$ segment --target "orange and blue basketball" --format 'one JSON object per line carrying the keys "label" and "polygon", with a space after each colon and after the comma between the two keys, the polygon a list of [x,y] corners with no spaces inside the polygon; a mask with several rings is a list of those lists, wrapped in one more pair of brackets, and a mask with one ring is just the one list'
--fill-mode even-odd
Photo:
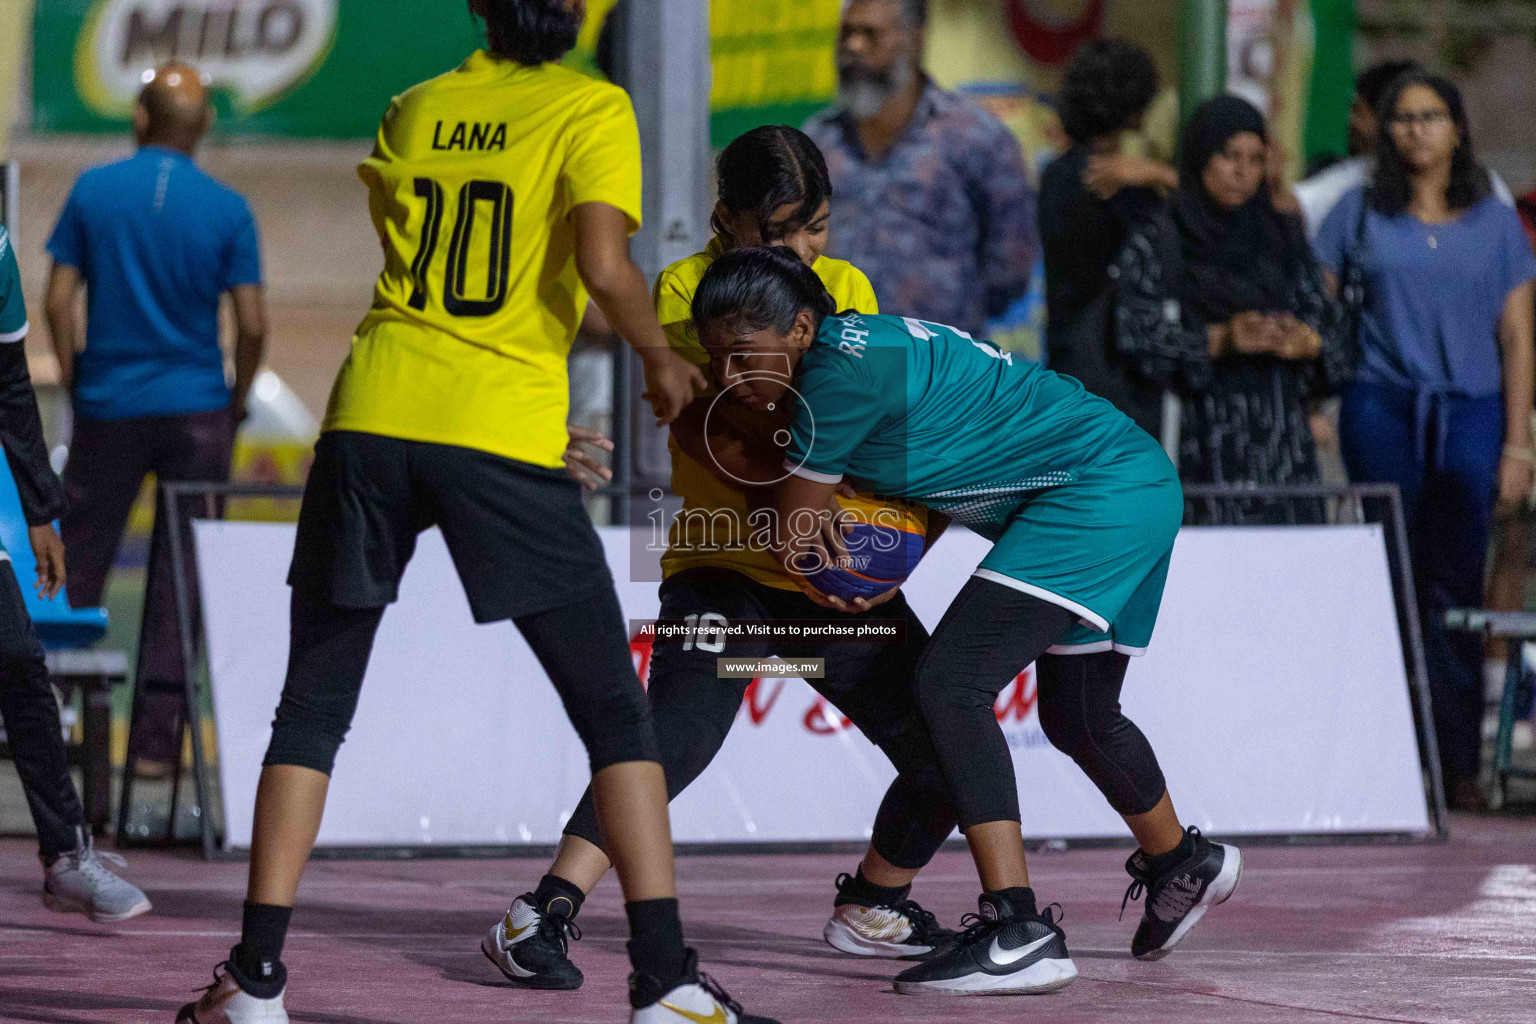
{"label": "orange and blue basketball", "polygon": [[821,592],[849,601],[859,598],[871,599],[906,581],[917,565],[923,553],[927,524],[927,509],[903,502],[860,495],[853,498],[838,497],[852,525],[843,538],[849,553],[845,564],[825,566],[807,574],[806,579]]}

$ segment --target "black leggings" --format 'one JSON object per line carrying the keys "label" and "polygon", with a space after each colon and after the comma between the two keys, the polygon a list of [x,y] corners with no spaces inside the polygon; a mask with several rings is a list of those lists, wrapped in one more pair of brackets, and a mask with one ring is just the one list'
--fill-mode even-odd
{"label": "black leggings", "polygon": [[[649,697],[670,800],[696,779],[719,752],[739,712],[749,680],[719,678],[717,658],[759,658],[775,652],[787,657],[825,657],[826,678],[809,682],[884,752],[899,773],[885,794],[873,826],[871,845],[893,866],[913,870],[923,868],[955,829],[956,815],[932,744],[909,685],[927,638],[926,630],[901,597],[862,618],[905,621],[904,642],[829,642],[824,644],[778,645],[747,639],[731,639],[713,651],[698,647],[687,651],[679,640],[657,643],[651,664]],[[766,587],[730,573],[694,572],[681,573],[663,583],[661,619],[671,621],[714,614],[721,623],[755,620],[837,620],[855,617],[819,608],[798,592]],[[589,788],[563,830],[603,848]]]}
{"label": "black leggings", "polygon": [[44,650],[29,615],[11,561],[0,561],[0,720],[5,726],[16,770],[35,824],[42,855],[47,859],[76,848],[85,817],[71,777],[61,730],[59,707],[50,684]]}
{"label": "black leggings", "polygon": [[1129,658],[1116,652],[1081,655],[1048,655],[1049,648],[1059,642],[1076,619],[1070,611],[991,581],[972,578],[951,604],[923,655],[913,685],[956,804],[961,828],[993,821],[1020,819],[1013,761],[994,709],[997,696],[1029,663],[1037,664],[1039,714],[1042,728],[1053,745],[1074,759],[1120,815],[1150,812],[1167,790],[1154,752],[1140,730],[1122,714],[1118,700]]}
{"label": "black leggings", "polygon": [[[610,587],[570,605],[517,618],[513,620],[558,691],[570,721],[586,746],[593,774],[616,763],[659,760],[648,705],[632,663],[622,614],[614,590]],[[354,609],[337,606],[308,586],[296,586],[291,603],[291,649],[287,675],[264,765],[298,765],[330,774],[341,742],[350,727],[383,608]]]}

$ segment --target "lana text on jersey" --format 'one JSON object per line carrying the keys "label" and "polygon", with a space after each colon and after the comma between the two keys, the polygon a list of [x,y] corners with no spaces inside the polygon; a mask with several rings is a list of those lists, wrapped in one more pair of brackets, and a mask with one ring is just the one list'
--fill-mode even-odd
{"label": "lana text on jersey", "polygon": [[503,123],[458,122],[445,142],[442,138],[445,121],[438,120],[435,125],[432,149],[443,151],[457,150],[461,151],[472,150],[485,151],[506,149],[507,124]]}

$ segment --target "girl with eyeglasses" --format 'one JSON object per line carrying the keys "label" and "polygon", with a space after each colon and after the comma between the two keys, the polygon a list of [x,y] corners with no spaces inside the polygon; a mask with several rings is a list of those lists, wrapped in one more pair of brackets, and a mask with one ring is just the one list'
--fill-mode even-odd
{"label": "girl with eyeglasses", "polygon": [[1352,481],[1397,483],[1403,496],[1444,782],[1454,806],[1476,806],[1482,710],[1482,643],[1476,636],[1451,634],[1443,624],[1447,607],[1480,605],[1489,533],[1495,515],[1515,512],[1531,488],[1533,463],[1531,412],[1536,372],[1532,343],[1532,293],[1536,259],[1515,211],[1491,195],[1489,175],[1475,160],[1470,127],[1460,93],[1448,80],[1417,70],[1402,75],[1386,92],[1380,110],[1379,166],[1372,186],[1347,194],[1325,221],[1314,246],[1334,282],[1351,276],[1363,282],[1356,330],[1360,354],[1355,381],[1343,395],[1339,441]]}

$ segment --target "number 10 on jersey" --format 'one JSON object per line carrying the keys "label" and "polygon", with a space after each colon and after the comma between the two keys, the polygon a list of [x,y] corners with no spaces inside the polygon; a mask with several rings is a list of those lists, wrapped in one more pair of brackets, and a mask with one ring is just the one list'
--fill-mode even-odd
{"label": "number 10 on jersey", "polygon": [[[504,183],[478,179],[466,182],[458,189],[454,224],[447,249],[442,306],[451,316],[480,317],[496,314],[505,303],[509,289],[510,247],[514,200],[511,190]],[[413,288],[408,304],[412,309],[424,310],[429,300],[428,274],[437,251],[441,227],[446,213],[446,194],[442,184],[433,178],[419,177],[414,180],[415,195],[427,202],[418,251],[411,265]],[[484,290],[482,295],[468,295],[468,280],[482,280],[479,267],[472,272],[470,265],[478,251],[485,251]],[[490,204],[489,230],[477,247],[475,239],[478,207],[483,203]]]}

